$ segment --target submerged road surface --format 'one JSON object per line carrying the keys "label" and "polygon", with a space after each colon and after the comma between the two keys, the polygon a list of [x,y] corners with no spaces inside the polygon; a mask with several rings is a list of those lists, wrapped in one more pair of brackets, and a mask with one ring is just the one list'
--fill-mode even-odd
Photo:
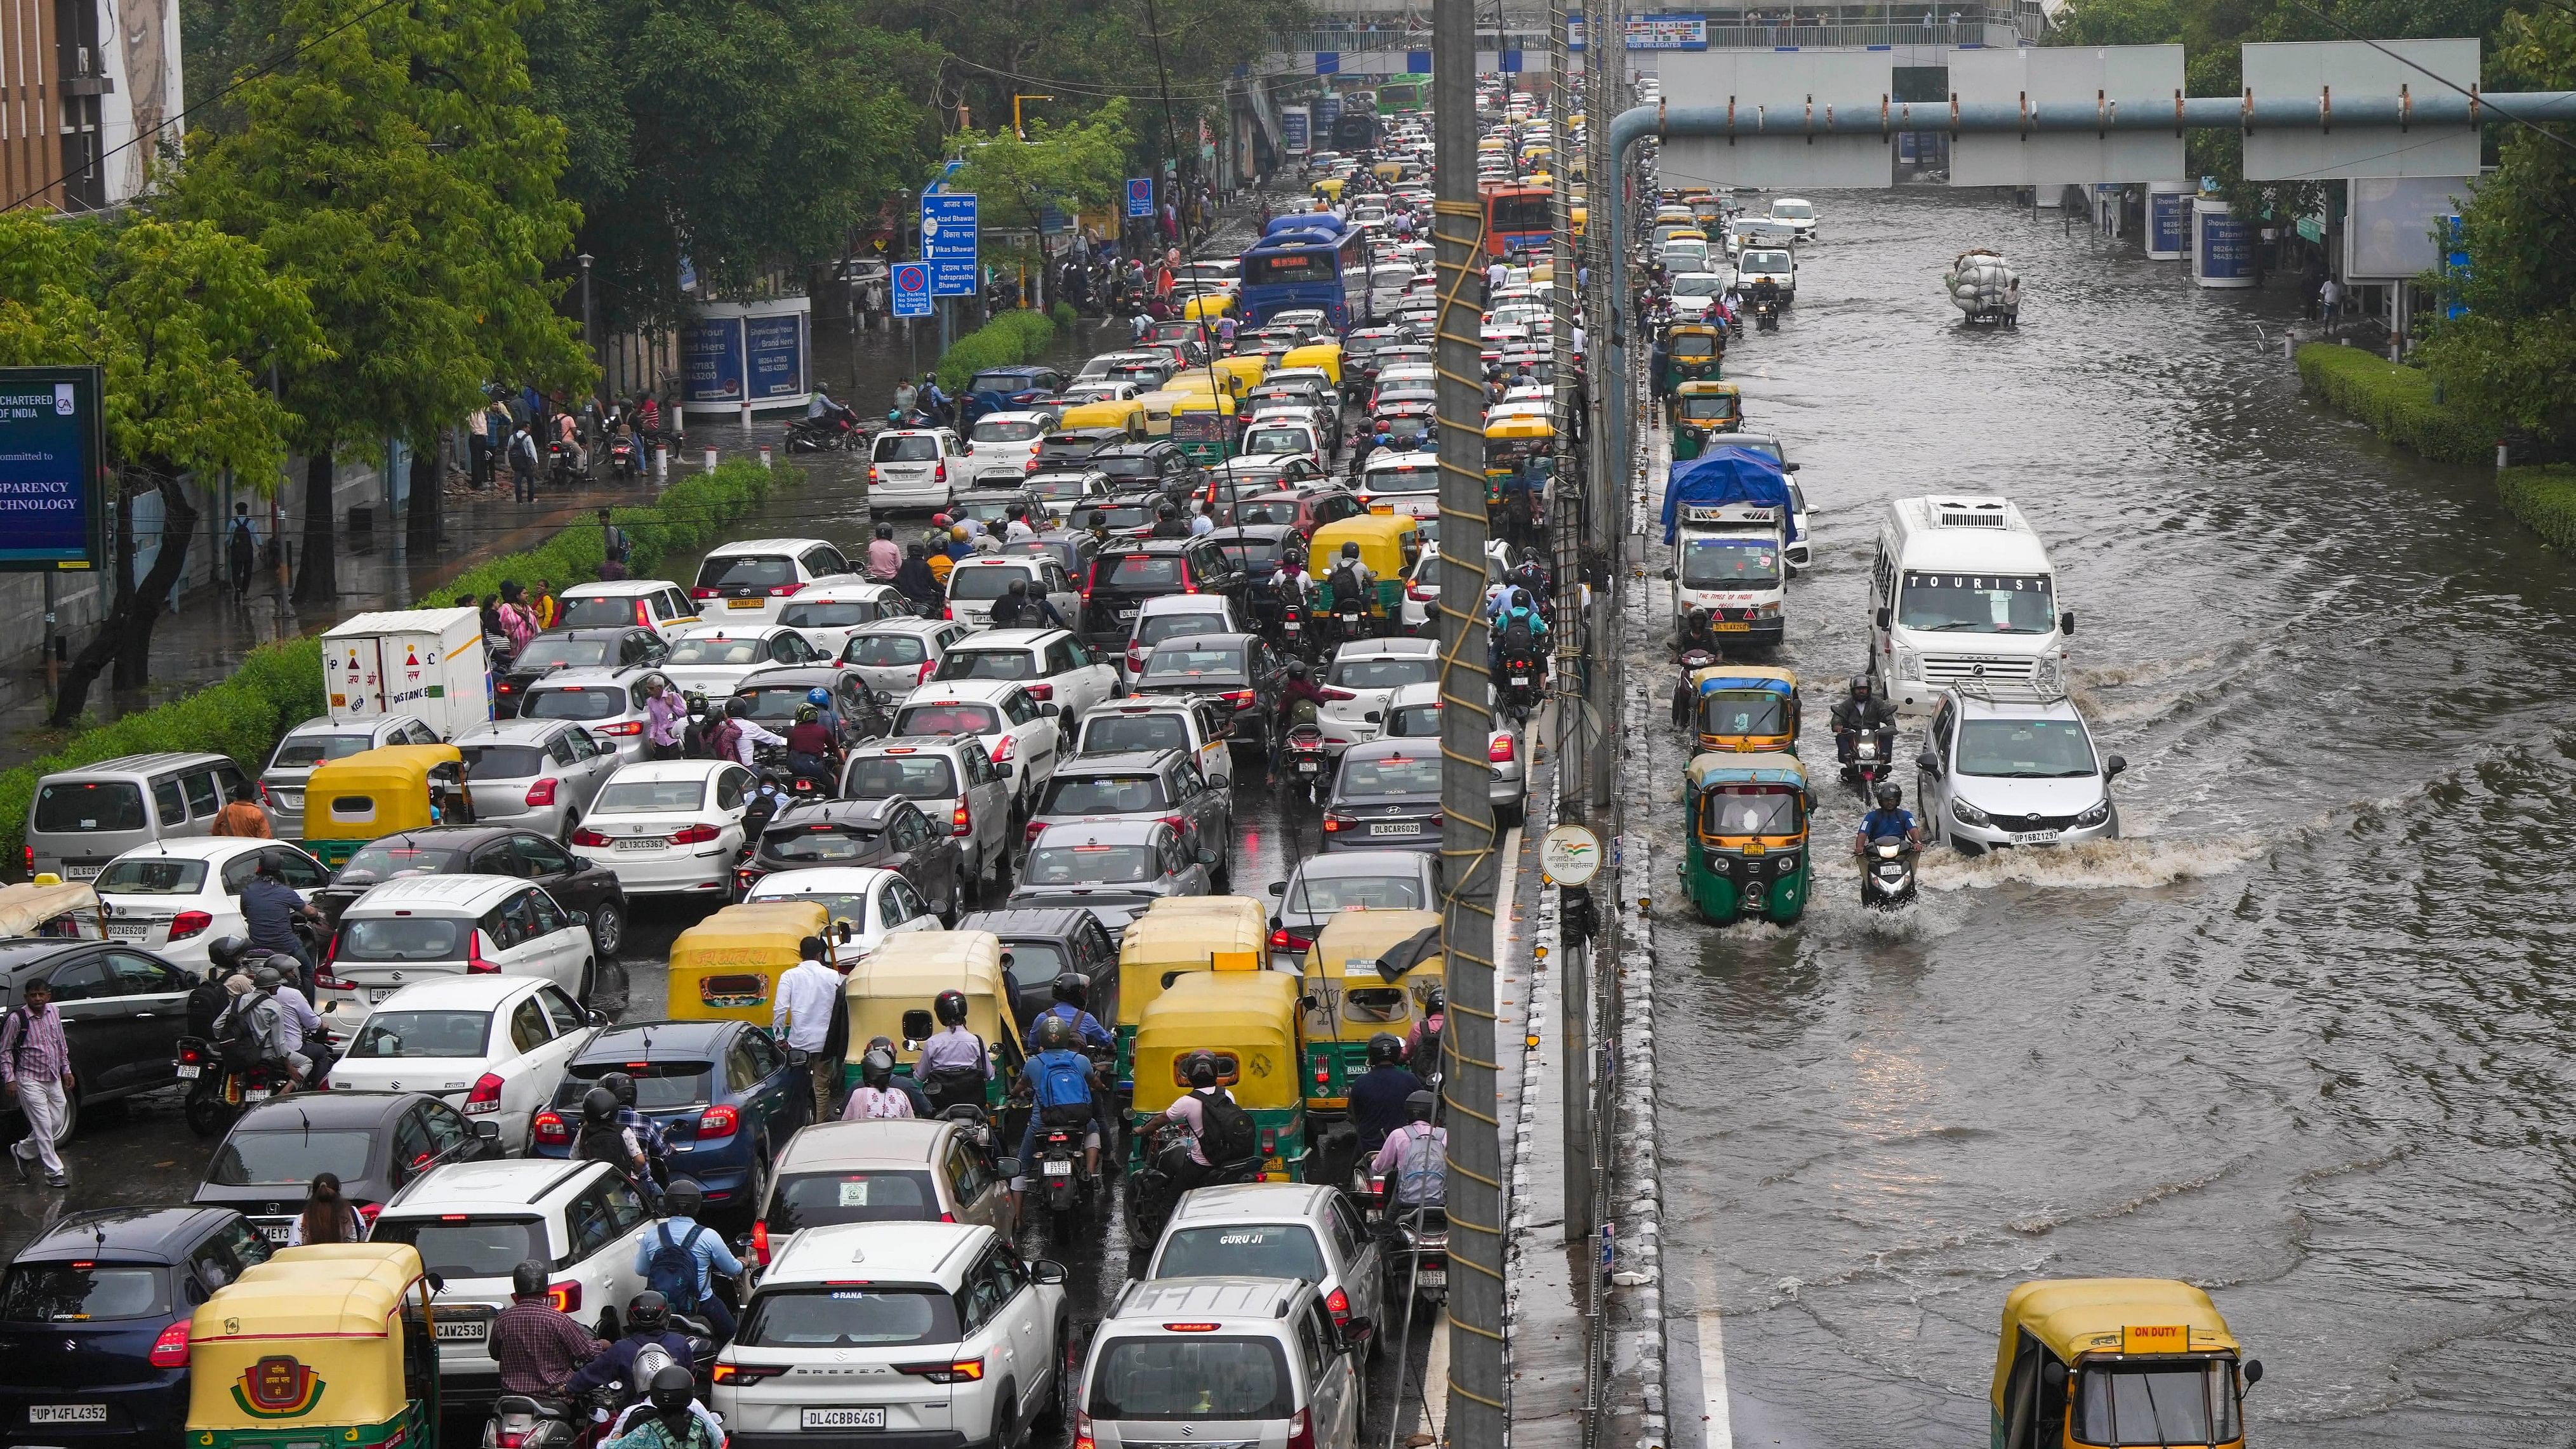
{"label": "submerged road surface", "polygon": [[[2563,1235],[2576,1189],[2576,969],[2571,969],[2576,573],[2502,514],[2482,473],[2415,462],[2302,400],[2278,347],[2288,296],[2196,292],[2182,271],[2041,215],[1964,195],[1865,193],[1832,196],[1783,325],[1730,353],[1753,429],[1783,435],[1816,511],[1817,567],[1791,586],[1786,662],[1804,675],[1823,874],[1801,925],[1711,928],[1660,900],[1658,1030],[1676,1420],[1691,1443],[1700,1311],[1722,1313],[1724,1391],[1711,1419],[1744,1445],[1982,1445],[2002,1296],[2031,1277],[2139,1274],[2205,1285],[2267,1375],[2246,1399],[2251,1438],[2271,1446],[2569,1443],[2576,1311]],[[1864,660],[1866,579],[1884,500],[1938,490],[2011,495],[2045,538],[2079,629],[2072,643],[2076,700],[2130,770],[2114,784],[2126,838],[2082,849],[1927,860],[1920,903],[1900,916],[1864,917],[1846,851],[1861,805],[1834,777],[1824,706]],[[2019,332],[1967,332],[1939,288],[1951,256],[1972,244],[2007,250],[2027,279]],[[1680,742],[1650,761],[1658,870],[1677,857]]]}

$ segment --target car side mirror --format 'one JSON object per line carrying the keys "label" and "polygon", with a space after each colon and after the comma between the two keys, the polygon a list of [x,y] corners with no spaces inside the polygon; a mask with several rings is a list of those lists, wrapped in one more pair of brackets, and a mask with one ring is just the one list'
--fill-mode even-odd
{"label": "car side mirror", "polygon": [[497,1142],[500,1137],[500,1123],[488,1118],[476,1120],[472,1125],[473,1136],[486,1141]]}
{"label": "car side mirror", "polygon": [[586,911],[575,910],[567,913],[568,918],[573,926],[588,927],[591,923],[591,914]]}
{"label": "car side mirror", "polygon": [[1794,473],[1798,472],[1801,466],[1799,463],[1792,462],[1788,462],[1781,465],[1783,471],[1787,473]]}
{"label": "car side mirror", "polygon": [[611,1024],[611,1019],[605,1011],[593,1009],[587,1013],[587,1023],[594,1028],[604,1028]]}
{"label": "car side mirror", "polygon": [[2127,768],[2127,763],[2123,755],[2113,754],[2107,757],[2104,763],[2104,774],[2106,778],[2120,774]]}
{"label": "car side mirror", "polygon": [[1012,778],[1015,766],[1013,762],[996,762],[993,767],[996,772],[998,778],[1006,780]]}
{"label": "car side mirror", "polygon": [[1341,1327],[1341,1336],[1344,1348],[1355,1353],[1361,1351],[1376,1332],[1373,1320],[1364,1316],[1355,1316],[1346,1320]]}
{"label": "car side mirror", "polygon": [[[432,1270],[425,1272],[424,1277],[433,1294],[443,1293],[446,1285],[443,1275]],[[493,1126],[497,1129],[498,1124],[494,1122]],[[2255,1364],[2248,1367],[2255,1368]]]}
{"label": "car side mirror", "polygon": [[1875,625],[1879,630],[1887,630],[1891,624],[1892,612],[1890,608],[1882,606],[1876,610],[1874,617]]}
{"label": "car side mirror", "polygon": [[1068,1276],[1066,1268],[1060,1263],[1052,1260],[1039,1259],[1029,1265],[1030,1273],[1034,1282],[1041,1285],[1058,1285],[1064,1283]]}
{"label": "car side mirror", "polygon": [[1919,753],[1916,762],[1919,769],[1929,774],[1938,775],[1941,771],[1941,762],[1935,751],[1928,748]]}
{"label": "car side mirror", "polygon": [[1670,582],[1677,580],[1677,573],[1676,569],[1668,567],[1662,571],[1661,576],[1665,581]]}
{"label": "car side mirror", "polygon": [[2263,1365],[2259,1359],[2249,1359],[2244,1362],[2241,1369],[2241,1375],[2245,1385],[2249,1388],[2259,1382],[2263,1376]]}
{"label": "car side mirror", "polygon": [[1284,897],[1286,882],[1282,881],[1276,881],[1269,884],[1267,888],[1267,893],[1275,897]]}
{"label": "car side mirror", "polygon": [[2071,637],[2075,630],[2076,619],[2073,610],[2065,610],[2060,612],[2058,622],[2060,633],[2064,636]]}

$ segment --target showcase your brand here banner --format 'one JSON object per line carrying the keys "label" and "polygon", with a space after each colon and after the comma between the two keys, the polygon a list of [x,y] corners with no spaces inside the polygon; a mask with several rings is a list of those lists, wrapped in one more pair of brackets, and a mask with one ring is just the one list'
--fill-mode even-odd
{"label": "showcase your brand here banner", "polygon": [[[1631,15],[1626,19],[1626,48],[1632,51],[1681,50],[1695,51],[1708,49],[1707,22],[1703,14],[1656,13],[1649,15]],[[1586,19],[1580,15],[1569,19],[1569,49],[1579,52],[1585,47]]]}

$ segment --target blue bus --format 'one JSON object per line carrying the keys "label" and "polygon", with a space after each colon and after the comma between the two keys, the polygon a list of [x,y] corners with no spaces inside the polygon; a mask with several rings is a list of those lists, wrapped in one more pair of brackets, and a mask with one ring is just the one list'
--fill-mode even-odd
{"label": "blue bus", "polygon": [[1326,212],[1281,216],[1270,221],[1262,238],[1241,255],[1238,307],[1249,325],[1261,326],[1280,311],[1320,308],[1337,334],[1355,326],[1365,313],[1369,270],[1365,233]]}

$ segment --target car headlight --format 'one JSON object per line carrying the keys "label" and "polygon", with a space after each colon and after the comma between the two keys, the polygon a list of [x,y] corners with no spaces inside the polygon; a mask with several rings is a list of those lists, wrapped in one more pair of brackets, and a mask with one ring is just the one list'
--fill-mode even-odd
{"label": "car headlight", "polygon": [[2111,809],[2111,802],[2107,795],[2103,799],[2079,814],[2075,818],[2075,827],[2082,828],[2097,826],[2106,821]]}
{"label": "car headlight", "polygon": [[1793,874],[1798,864],[1798,857],[1796,852],[1792,851],[1776,856],[1776,872],[1783,877]]}
{"label": "car headlight", "polygon": [[1781,605],[1777,602],[1766,602],[1758,606],[1756,611],[1757,617],[1770,618],[1780,617],[1781,612]]}
{"label": "car headlight", "polygon": [[2062,689],[2064,676],[2062,659],[2054,654],[2039,657],[2035,664],[2033,674],[2034,683],[2040,688],[2052,690]]}
{"label": "car headlight", "polygon": [[1964,800],[1954,800],[1952,807],[1952,814],[1959,823],[1980,828],[1991,827],[1990,817],[1983,811]]}
{"label": "car headlight", "polygon": [[1897,677],[1902,680],[1919,682],[1922,678],[1920,657],[1913,649],[1899,646],[1894,652],[1894,666]]}

